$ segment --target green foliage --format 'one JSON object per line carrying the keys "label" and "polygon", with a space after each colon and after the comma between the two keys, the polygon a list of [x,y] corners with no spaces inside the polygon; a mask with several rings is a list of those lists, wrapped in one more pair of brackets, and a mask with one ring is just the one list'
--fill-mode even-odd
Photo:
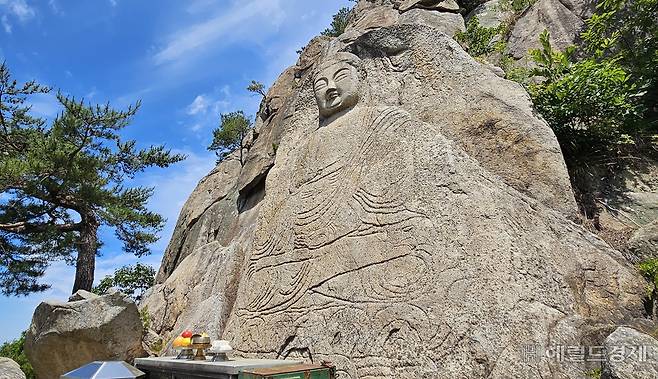
{"label": "green foliage", "polygon": [[460,32],[456,33],[455,38],[469,53],[472,57],[482,57],[496,51],[502,51],[504,48],[504,43],[500,41],[494,41],[494,37],[502,33],[506,27],[504,24],[496,28],[489,28],[481,26],[477,17],[472,17],[467,24],[466,32]]}
{"label": "green foliage", "polygon": [[[137,301],[141,300],[142,296],[147,289],[154,285],[155,281],[155,271],[153,267],[138,263],[134,266],[130,265],[124,266],[116,270],[113,275],[104,277],[97,286],[92,289],[93,292],[100,295],[106,294],[110,288],[115,288]],[[145,307],[146,314],[148,317],[148,311]]]}
{"label": "green foliage", "polygon": [[81,288],[90,290],[93,282],[93,267],[99,244],[97,233],[99,227],[104,225],[114,229],[126,252],[140,256],[149,253],[148,245],[157,240],[157,232],[161,230],[164,220],[161,216],[148,210],[146,204],[154,189],[141,187],[127,188],[124,183],[150,166],[166,167],[185,158],[181,155],[172,153],[160,145],[138,150],[135,140],[123,140],[119,132],[129,124],[139,107],[139,103],[121,112],[108,105],[89,105],[58,93],[56,97],[64,110],[48,125],[45,120],[31,117],[26,102],[32,94],[47,93],[49,89],[32,82],[20,85],[12,79],[6,64],[0,67],[0,194],[0,285],[4,295],[23,295],[46,289],[48,285],[37,282],[50,262],[63,259],[70,263],[77,259],[75,290]]}
{"label": "green foliage", "polygon": [[512,10],[514,13],[519,14],[523,12],[537,1],[535,0],[503,0],[499,2],[501,9],[506,10]]}
{"label": "green foliage", "polygon": [[526,68],[521,66],[517,66],[514,59],[509,55],[503,55],[500,59],[499,64],[505,73],[505,78],[522,84],[527,84],[527,82],[530,77],[530,71]]}
{"label": "green foliage", "polygon": [[639,264],[638,269],[643,276],[648,280],[658,289],[658,259],[650,259]]}
{"label": "green foliage", "polygon": [[647,309],[648,311],[652,312],[653,305],[658,299],[658,259],[650,259],[645,261],[638,264],[638,270],[641,274],[650,283],[647,287],[646,301]]}
{"label": "green foliage", "polygon": [[151,316],[148,310],[148,306],[143,307],[145,308],[140,309],[139,313],[143,328],[145,332],[149,329],[150,329],[151,323]]}
{"label": "green foliage", "polygon": [[155,342],[150,345],[151,350],[156,353],[160,353],[163,350],[164,346],[164,341],[160,338]]}
{"label": "green foliage", "polygon": [[220,126],[213,131],[213,141],[207,150],[214,151],[218,157],[218,162],[222,161],[225,157],[233,151],[239,148],[240,156],[240,163],[244,164],[242,151],[244,147],[245,138],[252,129],[252,121],[244,115],[243,111],[236,111],[226,114],[221,114]]}
{"label": "green foliage", "polygon": [[[348,7],[343,7],[334,15],[330,27],[321,32],[321,35],[332,37],[337,37],[343,34],[348,24],[349,18],[351,14],[352,9]],[[356,2],[356,0],[352,0],[350,1]]]}
{"label": "green foliage", "polygon": [[18,339],[8,342],[6,342],[0,346],[0,356],[9,358],[15,361],[19,365],[21,369],[25,374],[27,379],[32,379],[36,378],[31,365],[28,360],[24,350],[25,336],[26,332],[22,332],[20,337]]}
{"label": "green foliage", "polygon": [[630,79],[639,92],[637,103],[645,119],[655,131],[658,114],[658,51],[658,0],[600,0],[597,5],[597,12],[587,22],[587,29],[581,36],[585,44],[585,50],[592,57],[598,59],[616,59],[630,75]]}
{"label": "green foliage", "polygon": [[658,0],[602,0],[597,6],[597,11],[587,22],[587,29],[582,34],[583,45],[579,54],[579,60],[575,58],[576,47],[569,47],[563,52],[552,50],[547,31],[540,35],[541,48],[530,52],[536,67],[531,74],[544,78],[541,82],[527,84],[536,107],[546,119],[555,132],[568,160],[588,156],[615,155],[637,145],[655,144],[658,133],[658,25]]}
{"label": "green foliage", "polygon": [[247,88],[248,91],[254,93],[261,95],[263,98],[266,97],[265,88],[264,84],[254,80],[252,80],[250,84]]}
{"label": "green foliage", "polygon": [[549,34],[545,31],[540,36],[541,48],[530,52],[536,66],[530,73],[543,79],[539,82],[529,83],[528,89],[537,110],[542,114],[554,131],[568,159],[585,155],[607,153],[632,140],[628,136],[633,133],[638,116],[638,110],[634,101],[637,91],[628,74],[617,59],[602,59],[585,58],[579,61],[573,59],[575,47],[569,47],[563,52],[553,50],[549,41]]}
{"label": "green foliage", "polygon": [[595,379],[601,379],[602,374],[602,370],[601,368],[597,368],[586,372],[585,375],[590,378]]}

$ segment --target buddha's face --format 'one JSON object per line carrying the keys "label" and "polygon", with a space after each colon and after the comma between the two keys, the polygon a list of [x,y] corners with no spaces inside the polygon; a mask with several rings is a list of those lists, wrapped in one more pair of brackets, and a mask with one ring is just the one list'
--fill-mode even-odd
{"label": "buddha's face", "polygon": [[316,75],[314,83],[314,90],[321,116],[326,118],[336,113],[354,106],[358,101],[358,77],[357,70],[351,65],[345,62],[339,62],[324,69]]}

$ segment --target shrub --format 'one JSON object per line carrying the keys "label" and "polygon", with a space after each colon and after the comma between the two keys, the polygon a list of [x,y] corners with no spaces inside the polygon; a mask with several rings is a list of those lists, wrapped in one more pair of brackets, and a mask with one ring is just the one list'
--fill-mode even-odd
{"label": "shrub", "polygon": [[116,288],[125,294],[131,297],[136,301],[141,300],[143,293],[155,283],[155,271],[153,267],[138,263],[134,266],[128,265],[120,268],[115,271],[114,275],[107,276],[101,280],[98,286],[92,288],[92,292],[101,295],[106,293],[111,288]]}
{"label": "shrub", "polygon": [[8,342],[6,342],[0,346],[0,356],[9,358],[15,361],[19,365],[21,369],[25,374],[27,379],[32,379],[36,378],[33,369],[26,356],[24,350],[25,336],[26,332],[22,332],[20,337],[18,339]]}
{"label": "shrub", "polygon": [[500,41],[494,41],[494,37],[502,32],[506,26],[502,25],[496,28],[482,27],[477,17],[472,17],[467,24],[466,32],[460,32],[456,33],[455,38],[472,57],[481,57],[496,51],[502,51],[504,48],[504,43]]}
{"label": "shrub", "polygon": [[632,143],[631,135],[637,118],[637,107],[632,100],[637,94],[636,88],[629,79],[629,75],[616,58],[599,60],[587,58],[577,62],[573,62],[575,47],[570,47],[561,52],[553,50],[549,41],[549,34],[545,31],[540,35],[541,49],[531,51],[531,56],[536,66],[530,74],[540,77],[540,81],[528,84],[528,89],[536,108],[543,116],[554,131],[567,158],[590,154],[603,153],[613,150],[622,144]]}
{"label": "shrub", "polygon": [[581,36],[585,44],[585,49],[589,56],[599,59],[614,58],[629,72],[632,81],[640,92],[635,99],[644,117],[644,127],[655,133],[657,128],[656,122],[658,117],[658,51],[658,0],[601,0],[597,5],[597,10],[587,22],[587,29]]}
{"label": "shrub", "polygon": [[[348,24],[352,9],[348,7],[343,7],[333,16],[332,21],[330,27],[321,32],[322,35],[332,37],[337,37],[343,34]],[[356,2],[356,0],[352,0],[350,1]]]}
{"label": "shrub", "polygon": [[499,3],[502,10],[512,10],[514,13],[519,14],[523,12],[537,1],[535,0],[503,0]]}

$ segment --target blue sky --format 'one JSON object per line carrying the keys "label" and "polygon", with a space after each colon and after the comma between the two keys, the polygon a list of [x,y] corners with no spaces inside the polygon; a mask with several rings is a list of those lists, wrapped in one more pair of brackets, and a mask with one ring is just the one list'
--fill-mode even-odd
{"label": "blue sky", "polygon": [[[196,184],[214,166],[215,156],[206,150],[220,113],[241,109],[250,114],[255,114],[260,100],[244,90],[253,78],[269,86],[283,69],[295,62],[298,50],[330,24],[331,17],[340,7],[352,5],[348,0],[158,0],[146,1],[122,0],[0,0],[0,59],[5,61],[18,81],[34,80],[60,90],[64,93],[94,103],[109,103],[116,107],[124,107],[141,99],[142,107],[134,121],[123,133],[123,137],[137,140],[139,145],[163,144],[189,156],[187,160],[168,169],[146,171],[134,184],[156,187],[150,208],[166,216],[168,221],[160,241],[152,247],[153,254],[139,261],[158,266],[181,207]],[[15,338],[29,325],[34,308],[45,299],[66,300],[72,287],[74,269],[56,261],[43,279],[53,287],[44,293],[21,298],[0,296],[0,342]],[[106,243],[97,261],[96,280],[124,265],[136,262],[136,258],[120,252],[120,246],[112,237],[111,231],[103,230],[102,237]],[[60,109],[51,93],[31,99],[33,113],[51,119]]]}

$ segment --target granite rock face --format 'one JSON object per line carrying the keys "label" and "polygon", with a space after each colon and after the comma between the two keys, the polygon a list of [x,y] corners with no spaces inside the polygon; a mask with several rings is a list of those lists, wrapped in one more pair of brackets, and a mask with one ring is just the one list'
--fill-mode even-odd
{"label": "granite rock face", "polygon": [[629,249],[638,259],[638,261],[641,261],[658,258],[658,219],[640,228],[633,234],[628,243]]}
{"label": "granite rock face", "polygon": [[465,18],[467,22],[474,17],[477,17],[479,23],[482,27],[491,28],[496,28],[503,24],[508,24],[512,22],[514,17],[514,11],[507,9],[503,6],[503,1],[499,0],[491,0],[478,6],[468,14]]}
{"label": "granite rock face", "polygon": [[0,379],[25,379],[26,377],[20,367],[16,362],[11,359],[3,357],[0,357]]}
{"label": "granite rock face", "polygon": [[[336,39],[315,38],[302,53],[297,64],[284,72],[263,102],[278,94],[276,113],[261,118],[247,161],[252,154],[270,159],[255,159],[253,168],[229,158],[203,179],[184,207],[154,288],[142,303],[152,315],[152,331],[168,342],[185,328],[194,328],[230,340],[238,355],[274,358],[289,357],[332,361],[344,377],[521,378],[578,378],[585,368],[542,357],[529,361],[523,358],[523,346],[551,347],[557,345],[601,344],[611,329],[644,318],[644,281],[619,252],[568,219],[577,210],[561,153],[551,129],[533,112],[529,98],[520,85],[504,80],[469,56],[452,38],[431,24],[399,22],[409,12],[428,9],[430,2],[416,2],[405,12],[399,8],[410,1],[361,1],[346,33]],[[372,28],[362,26],[369,10],[385,17],[373,16]]]}
{"label": "granite rock face", "polygon": [[137,307],[133,301],[117,291],[108,295],[91,297],[66,303],[43,302],[36,309],[30,326],[26,334],[25,351],[37,377],[41,379],[55,379],[67,372],[95,360],[121,360],[130,361],[145,354],[141,344],[142,336],[142,325]]}
{"label": "granite rock face", "polygon": [[369,30],[403,24],[427,25],[450,36],[465,30],[464,19],[460,13],[460,7],[454,0],[434,1],[421,0],[401,1],[379,0],[365,0],[359,2],[352,11],[351,21],[346,30],[347,34],[354,33],[361,34]]}
{"label": "granite rock face", "polygon": [[520,18],[513,25],[507,46],[507,52],[517,59],[527,56],[529,50],[539,48],[539,35],[546,29],[550,34],[550,39],[553,49],[562,50],[566,47],[577,43],[579,35],[585,25],[585,20],[591,15],[595,5],[594,1],[584,0],[572,0],[568,1],[550,0],[538,0],[521,14]]}
{"label": "granite rock face", "polygon": [[601,379],[633,379],[658,378],[658,341],[649,335],[639,332],[633,328],[623,327],[619,327],[609,336],[605,339],[606,358]]}

